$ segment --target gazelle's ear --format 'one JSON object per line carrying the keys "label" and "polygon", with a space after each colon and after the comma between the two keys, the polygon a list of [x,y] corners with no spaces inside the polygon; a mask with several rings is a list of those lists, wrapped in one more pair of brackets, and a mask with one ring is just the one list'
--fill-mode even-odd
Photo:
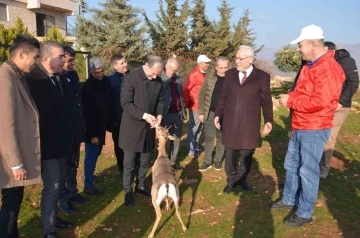
{"label": "gazelle's ear", "polygon": [[171,135],[168,135],[167,139],[168,138],[170,140],[175,140],[175,136]]}

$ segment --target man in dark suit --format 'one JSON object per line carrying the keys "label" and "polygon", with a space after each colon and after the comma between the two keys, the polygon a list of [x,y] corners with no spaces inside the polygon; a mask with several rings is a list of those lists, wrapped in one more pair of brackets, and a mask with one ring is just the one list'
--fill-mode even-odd
{"label": "man in dark suit", "polygon": [[122,84],[121,93],[121,105],[123,109],[122,119],[120,129],[119,147],[124,150],[124,163],[123,182],[125,194],[125,206],[134,206],[132,183],[135,167],[136,154],[140,152],[140,164],[138,172],[137,181],[135,192],[141,193],[150,197],[150,190],[145,186],[144,181],[149,168],[150,158],[150,154],[155,146],[155,126],[160,125],[164,109],[163,94],[163,87],[162,80],[159,76],[163,69],[163,63],[161,58],[157,56],[149,56],[145,64],[126,76]]}
{"label": "man in dark suit", "polygon": [[114,150],[120,175],[122,177],[123,168],[124,152],[118,145],[119,137],[119,133],[121,122],[122,114],[123,110],[120,105],[121,85],[125,75],[129,72],[127,64],[126,58],[120,54],[115,54],[111,57],[110,61],[115,71],[109,76],[109,80],[111,87],[111,98],[113,109],[113,115],[111,119],[112,121],[111,125],[112,127],[112,135],[114,146]]}
{"label": "man in dark suit", "polygon": [[180,170],[183,169],[177,161],[178,152],[180,147],[181,136],[182,130],[182,125],[186,118],[186,114],[182,91],[182,81],[181,77],[177,74],[179,67],[179,63],[177,59],[173,58],[169,58],[165,64],[165,68],[161,76],[163,81],[164,99],[164,109],[162,125],[169,128],[169,133],[175,137],[175,139],[170,141],[170,160],[172,168],[176,170]]}
{"label": "man in dark suit", "polygon": [[67,215],[76,213],[77,212],[72,203],[85,204],[89,202],[89,201],[78,193],[77,184],[77,170],[79,165],[80,155],[80,147],[81,143],[85,141],[85,127],[83,119],[82,107],[80,93],[80,86],[79,77],[75,68],[75,59],[76,53],[74,49],[69,46],[64,46],[65,62],[63,69],[62,75],[67,79],[72,89],[75,96],[74,104],[80,114],[81,122],[80,128],[76,128],[77,130],[81,129],[78,137],[73,139],[76,141],[75,148],[75,153],[73,157],[69,159],[68,169],[66,174],[65,181],[61,189],[60,198],[60,209]]}
{"label": "man in dark suit", "polygon": [[62,45],[56,42],[50,41],[46,41],[41,44],[40,50],[39,63],[26,77],[29,84],[30,91],[39,113],[40,121],[41,172],[43,183],[43,188],[41,198],[41,215],[43,226],[43,233],[44,237],[58,237],[55,228],[68,228],[72,227],[72,223],[66,222],[57,217],[57,204],[59,200],[61,186],[64,182],[65,177],[69,160],[75,154],[75,139],[80,137],[78,133],[82,133],[81,129],[79,112],[75,104],[75,96],[67,79],[60,74],[62,72],[64,63],[64,51]]}
{"label": "man in dark suit", "polygon": [[[253,154],[258,144],[260,137],[261,111],[262,109],[265,124],[263,134],[268,134],[272,129],[273,113],[272,100],[270,92],[270,75],[262,70],[256,68],[252,65],[254,58],[254,50],[249,46],[241,45],[236,53],[235,62],[237,67],[229,70],[225,73],[225,78],[216,111],[214,121],[215,125],[219,130],[222,126],[222,141],[225,147],[225,170],[227,177],[227,184],[223,191],[224,194],[229,194],[233,188],[239,185],[245,190],[251,190],[252,186],[247,183],[246,179],[250,169]],[[240,153],[240,165],[237,169],[237,158]],[[222,119],[222,124],[220,127],[220,119]]]}

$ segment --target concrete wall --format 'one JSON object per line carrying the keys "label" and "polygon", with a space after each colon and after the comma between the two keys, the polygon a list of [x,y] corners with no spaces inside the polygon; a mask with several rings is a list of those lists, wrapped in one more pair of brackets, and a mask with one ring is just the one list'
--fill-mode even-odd
{"label": "concrete wall", "polygon": [[40,13],[56,17],[55,18],[55,24],[59,29],[63,36],[65,37],[66,33],[66,17],[60,12],[55,11],[47,9],[35,9],[31,10],[27,9],[27,4],[25,3],[9,0],[0,0],[0,3],[6,4],[8,12],[8,21],[4,21],[0,20],[0,24],[3,24],[6,28],[13,26],[17,17],[20,17],[24,23],[27,27],[29,32],[35,36],[37,36],[36,33],[37,28],[36,27],[36,13]]}

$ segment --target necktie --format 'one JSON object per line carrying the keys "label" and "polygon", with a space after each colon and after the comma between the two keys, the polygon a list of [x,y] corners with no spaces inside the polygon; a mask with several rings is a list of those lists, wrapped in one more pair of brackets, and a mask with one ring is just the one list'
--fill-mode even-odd
{"label": "necktie", "polygon": [[62,96],[63,96],[62,89],[60,84],[56,77],[53,75],[54,76],[50,76],[50,77],[54,83],[57,89]]}
{"label": "necktie", "polygon": [[51,77],[50,75],[50,77],[52,81],[55,85],[58,90],[60,90],[58,82],[56,78],[54,78],[56,77],[52,75]]}
{"label": "necktie", "polygon": [[244,74],[244,75],[240,82],[241,85],[244,83],[247,78],[246,73],[246,71],[241,72]]}

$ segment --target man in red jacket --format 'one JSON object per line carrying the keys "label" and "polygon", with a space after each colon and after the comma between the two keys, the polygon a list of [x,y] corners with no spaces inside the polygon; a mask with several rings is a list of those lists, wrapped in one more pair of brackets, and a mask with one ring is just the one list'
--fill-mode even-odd
{"label": "man in red jacket", "polygon": [[197,66],[189,74],[183,86],[183,94],[184,102],[185,106],[189,109],[189,119],[187,141],[187,147],[190,156],[194,157],[198,157],[198,151],[203,149],[198,143],[201,133],[202,128],[202,124],[198,118],[198,97],[200,90],[201,86],[205,79],[205,74],[209,66],[210,59],[205,55],[199,55],[197,59]]}
{"label": "man in red jacket", "polygon": [[313,208],[317,198],[319,185],[319,164],[323,151],[324,146],[330,135],[330,132],[333,125],[334,112],[336,110],[345,76],[341,67],[334,58],[334,52],[326,50],[324,44],[324,36],[321,28],[313,24],[303,28],[299,37],[290,43],[293,44],[298,44],[298,48],[303,60],[307,61],[301,71],[294,90],[285,95],[281,95],[280,104],[292,109],[292,130],[284,165],[286,172],[286,177],[282,200],[271,204],[271,209],[290,209],[296,206],[296,213],[284,221],[284,224],[291,227],[299,227],[312,221]]}

